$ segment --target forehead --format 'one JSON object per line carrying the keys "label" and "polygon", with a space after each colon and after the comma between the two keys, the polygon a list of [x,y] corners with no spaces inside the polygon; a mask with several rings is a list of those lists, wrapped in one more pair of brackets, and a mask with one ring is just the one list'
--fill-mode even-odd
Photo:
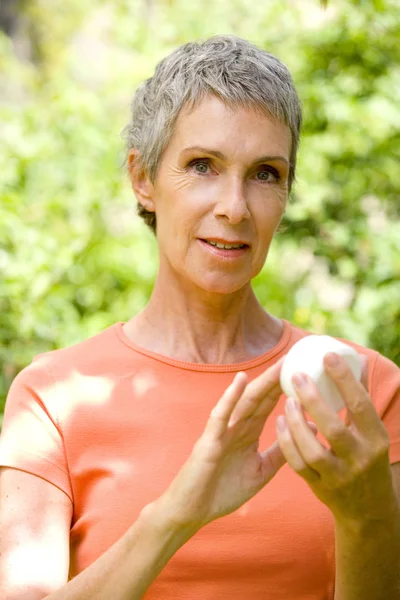
{"label": "forehead", "polygon": [[199,146],[221,150],[226,155],[239,153],[244,156],[251,154],[282,155],[290,158],[291,135],[289,127],[257,109],[240,106],[231,107],[215,96],[209,95],[204,98],[190,110],[184,108],[177,118],[169,145],[171,151],[178,152],[189,146]]}

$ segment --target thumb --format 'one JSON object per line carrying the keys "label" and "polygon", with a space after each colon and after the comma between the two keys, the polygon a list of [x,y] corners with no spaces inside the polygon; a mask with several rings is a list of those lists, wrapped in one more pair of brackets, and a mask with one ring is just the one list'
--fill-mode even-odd
{"label": "thumb", "polygon": [[265,476],[266,481],[271,480],[274,476],[287,461],[281,449],[278,441],[275,441],[270,447],[261,454],[263,464],[266,471]]}
{"label": "thumb", "polygon": [[315,436],[318,432],[318,429],[316,425],[313,422],[307,421],[307,423],[314,434]]}
{"label": "thumb", "polygon": [[[275,441],[270,447],[261,454],[262,459],[264,465],[266,469],[266,480],[268,481],[274,477],[274,476],[287,461],[286,458],[281,449],[278,441]],[[313,422],[307,421],[307,423],[315,436],[318,432],[318,428]]]}

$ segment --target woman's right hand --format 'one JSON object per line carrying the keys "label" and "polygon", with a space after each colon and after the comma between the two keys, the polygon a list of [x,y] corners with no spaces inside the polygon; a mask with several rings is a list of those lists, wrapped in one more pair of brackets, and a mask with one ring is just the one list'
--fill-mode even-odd
{"label": "woman's right hand", "polygon": [[[276,440],[264,453],[258,453],[259,439],[267,419],[274,408],[282,392],[279,381],[283,357],[249,384],[246,373],[239,371],[212,411],[202,435],[196,443],[190,456],[167,490],[156,502],[162,505],[162,512],[175,526],[197,530],[208,523],[234,511],[256,494],[270,481],[286,461]],[[317,430],[316,425],[308,423],[315,435]]]}

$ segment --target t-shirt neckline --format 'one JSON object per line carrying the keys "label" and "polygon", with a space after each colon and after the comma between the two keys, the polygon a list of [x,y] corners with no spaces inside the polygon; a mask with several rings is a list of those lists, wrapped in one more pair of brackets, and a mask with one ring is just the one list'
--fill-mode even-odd
{"label": "t-shirt neckline", "polygon": [[138,353],[142,355],[171,366],[182,369],[194,371],[211,372],[234,372],[246,370],[256,367],[273,359],[282,352],[287,346],[291,336],[291,325],[286,319],[281,319],[284,327],[281,337],[277,344],[266,352],[247,361],[237,363],[223,364],[194,363],[180,360],[154,352],[136,345],[132,340],[127,337],[123,330],[124,321],[119,321],[112,326],[114,330],[123,344]]}

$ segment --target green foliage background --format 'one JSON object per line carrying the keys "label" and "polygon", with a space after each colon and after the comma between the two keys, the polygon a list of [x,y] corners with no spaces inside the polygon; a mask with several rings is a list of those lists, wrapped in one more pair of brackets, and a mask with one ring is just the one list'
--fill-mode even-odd
{"label": "green foliage background", "polygon": [[317,0],[252,2],[245,0],[85,0],[33,0],[19,4],[19,30],[13,40],[0,36],[0,413],[12,379],[37,353],[77,343],[119,320],[127,320],[142,308],[149,297],[157,268],[156,241],[135,213],[135,201],[123,169],[124,149],[120,133],[129,118],[130,99],[137,85],[152,72],[157,61],[184,41],[229,32],[244,37],[279,56],[290,68],[304,106],[305,126],[300,150],[298,180],[281,230],[277,235],[262,273],[253,282],[258,295],[267,310],[315,333],[329,333],[374,348],[400,365],[400,5],[397,0],[332,0],[324,11]]}

